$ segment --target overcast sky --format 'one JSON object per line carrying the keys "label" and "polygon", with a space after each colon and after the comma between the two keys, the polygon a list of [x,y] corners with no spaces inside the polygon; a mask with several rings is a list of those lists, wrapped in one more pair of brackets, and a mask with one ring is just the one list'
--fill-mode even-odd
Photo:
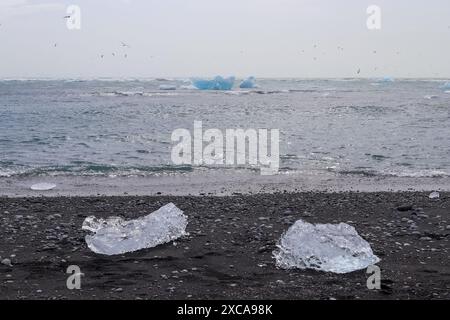
{"label": "overcast sky", "polygon": [[[446,0],[344,0],[113,0],[73,0],[69,1],[43,0],[0,0],[0,78],[71,77],[175,77],[226,75],[266,77],[355,77],[359,68],[361,77],[391,76],[396,77],[450,77],[450,1]],[[81,30],[67,30],[65,17],[67,7],[73,3],[81,8]],[[366,23],[368,16],[367,7],[374,4],[381,8],[381,30],[368,30]],[[125,42],[130,47],[123,47],[120,42]]]}

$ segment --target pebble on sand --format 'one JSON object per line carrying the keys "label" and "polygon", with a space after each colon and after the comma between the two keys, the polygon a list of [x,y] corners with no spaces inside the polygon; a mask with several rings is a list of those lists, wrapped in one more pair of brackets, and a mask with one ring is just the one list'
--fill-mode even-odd
{"label": "pebble on sand", "polygon": [[412,205],[401,205],[403,206],[399,206],[397,209],[398,211],[403,212],[409,211],[413,210],[413,209]]}
{"label": "pebble on sand", "polygon": [[439,192],[432,192],[429,196],[430,199],[438,199],[440,196]]}
{"label": "pebble on sand", "polygon": [[5,260],[4,258],[1,262],[1,264],[11,267],[12,267],[12,264],[10,259],[5,258]]}

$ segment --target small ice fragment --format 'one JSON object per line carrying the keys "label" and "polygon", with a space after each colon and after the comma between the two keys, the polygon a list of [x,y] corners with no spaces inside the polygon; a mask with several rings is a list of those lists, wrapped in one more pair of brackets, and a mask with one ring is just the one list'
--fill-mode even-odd
{"label": "small ice fragment", "polygon": [[432,192],[429,196],[430,199],[438,199],[440,196],[439,192]]}
{"label": "small ice fragment", "polygon": [[251,76],[252,77],[250,77],[246,79],[241,82],[239,87],[243,89],[249,89],[256,88],[257,86],[255,82],[255,78]]}
{"label": "small ice fragment", "polygon": [[285,269],[299,268],[300,269],[314,269],[320,271],[338,273],[347,273],[366,268],[380,261],[378,257],[374,255],[370,246],[365,240],[360,237],[354,227],[344,223],[336,224],[319,224],[315,225],[299,220],[283,234],[278,245],[278,249],[274,251],[274,256],[278,267]]}
{"label": "small ice fragment", "polygon": [[48,191],[53,189],[57,186],[55,184],[47,183],[39,183],[31,186],[31,190],[38,191]]}
{"label": "small ice fragment", "polygon": [[192,83],[197,89],[204,90],[231,90],[234,84],[235,79],[234,77],[224,78],[220,76],[216,76],[213,80],[201,79],[194,79],[193,78]]}
{"label": "small ice fragment", "polygon": [[173,85],[160,85],[159,88],[159,90],[176,90],[177,88],[177,86]]}
{"label": "small ice fragment", "polygon": [[108,255],[122,254],[127,252],[131,252],[146,248],[154,247],[174,240],[186,234],[185,230],[188,223],[186,215],[171,202],[150,214],[133,220],[126,221],[119,217],[111,217],[105,220],[90,216],[85,219],[81,228],[94,233],[84,237],[89,248],[96,253]]}

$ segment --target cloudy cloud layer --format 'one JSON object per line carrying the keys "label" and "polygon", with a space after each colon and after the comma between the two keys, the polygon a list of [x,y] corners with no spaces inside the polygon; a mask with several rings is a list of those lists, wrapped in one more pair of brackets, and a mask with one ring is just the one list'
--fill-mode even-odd
{"label": "cloudy cloud layer", "polygon": [[[357,0],[234,0],[222,1],[200,0],[70,0],[0,0],[0,39],[2,46],[0,53],[0,77],[94,77],[98,76],[129,77],[224,75],[271,77],[374,77],[387,75],[397,77],[450,77],[450,65],[447,60],[450,53],[450,2],[446,0],[379,0],[375,1]],[[67,30],[65,18],[67,5],[78,4],[82,13],[82,30]],[[367,29],[367,7],[375,3],[382,9],[382,29],[374,31]],[[128,43],[129,47],[122,46],[121,42]]]}

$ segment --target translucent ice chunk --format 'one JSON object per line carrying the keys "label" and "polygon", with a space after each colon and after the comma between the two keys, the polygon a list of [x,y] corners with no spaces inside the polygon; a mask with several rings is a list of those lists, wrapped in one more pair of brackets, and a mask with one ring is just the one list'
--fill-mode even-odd
{"label": "translucent ice chunk", "polygon": [[249,77],[241,82],[239,87],[245,89],[250,89],[255,88],[257,87],[255,82],[255,78],[253,77]]}
{"label": "translucent ice chunk", "polygon": [[154,247],[174,240],[186,234],[185,230],[188,223],[186,215],[171,202],[150,214],[133,220],[126,221],[119,217],[111,217],[105,220],[97,218],[93,216],[88,217],[83,221],[82,229],[93,233],[84,237],[89,248],[96,253],[108,255],[122,254],[127,252],[131,252],[146,248]]}
{"label": "translucent ice chunk", "polygon": [[47,183],[39,183],[31,186],[31,190],[38,191],[48,191],[53,189],[57,186],[55,184]]}
{"label": "translucent ice chunk", "polygon": [[234,84],[235,79],[234,77],[224,78],[220,76],[218,76],[211,80],[203,79],[194,79],[193,78],[192,83],[197,89],[204,90],[231,90]]}
{"label": "translucent ice chunk", "polygon": [[439,192],[432,192],[429,196],[430,199],[438,199],[440,196]]}
{"label": "translucent ice chunk", "polygon": [[278,249],[274,251],[274,256],[278,267],[286,269],[298,268],[301,269],[313,269],[326,272],[341,273],[347,273],[366,268],[380,261],[378,257],[374,255],[370,246],[365,240],[361,238],[353,227],[345,223],[335,224],[319,224],[315,225],[299,220],[295,224],[288,229],[282,236],[278,245]]}

